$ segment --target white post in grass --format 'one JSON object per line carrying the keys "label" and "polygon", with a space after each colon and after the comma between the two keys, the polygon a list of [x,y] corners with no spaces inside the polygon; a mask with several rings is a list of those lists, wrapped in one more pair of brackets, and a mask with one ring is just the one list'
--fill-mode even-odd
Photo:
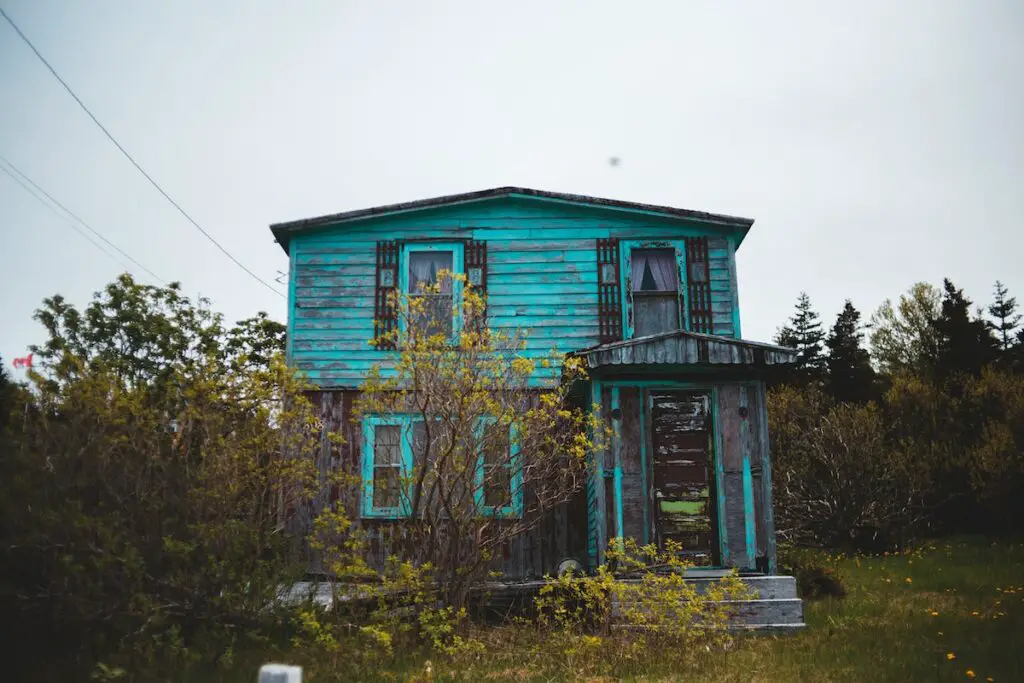
{"label": "white post in grass", "polygon": [[259,672],[258,683],[302,683],[302,670],[300,666],[295,666],[279,664],[266,664],[261,667]]}

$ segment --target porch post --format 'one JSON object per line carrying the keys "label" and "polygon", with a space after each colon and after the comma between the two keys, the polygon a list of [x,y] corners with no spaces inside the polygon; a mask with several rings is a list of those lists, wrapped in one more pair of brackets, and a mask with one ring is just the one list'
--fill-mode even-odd
{"label": "porch post", "polygon": [[[740,441],[742,453],[742,478],[744,530],[745,534],[746,568],[753,569],[756,565],[756,553],[757,549],[755,511],[755,505],[753,487],[753,475],[751,463],[751,456],[752,442],[748,417],[743,417],[740,421]],[[748,387],[740,384],[739,391],[739,408],[745,415],[749,409]]]}
{"label": "porch post", "polygon": [[[587,480],[587,540],[589,569],[593,570],[597,568],[603,560],[605,541],[605,532],[603,528],[605,499],[603,464],[603,452],[596,448],[591,450],[589,458]],[[602,429],[604,425],[601,407],[601,382],[595,379],[591,381],[591,410],[596,410]]]}
{"label": "porch post", "polygon": [[763,526],[766,537],[766,550],[768,558],[768,573],[774,576],[777,572],[776,541],[773,512],[771,454],[768,423],[766,388],[764,381],[757,384],[760,440],[762,451],[762,479],[761,483],[763,494]]}
{"label": "porch post", "polygon": [[612,440],[612,449],[614,460],[613,473],[615,516],[616,523],[615,536],[620,542],[624,536],[623,485],[623,472],[621,452],[621,430],[622,416],[615,417],[616,410],[620,410],[620,395],[618,386],[613,385],[611,389],[611,413],[613,429]]}

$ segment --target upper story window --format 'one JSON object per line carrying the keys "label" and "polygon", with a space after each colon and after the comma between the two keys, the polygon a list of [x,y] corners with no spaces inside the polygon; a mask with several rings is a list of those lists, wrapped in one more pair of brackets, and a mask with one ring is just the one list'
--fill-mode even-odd
{"label": "upper story window", "polygon": [[640,248],[630,250],[630,271],[631,295],[633,306],[633,337],[639,337],[674,330],[681,329],[681,316],[679,276],[675,248]]}
{"label": "upper story window", "polygon": [[[409,292],[411,302],[422,302],[422,306],[415,306],[410,321],[420,332],[428,336],[436,334],[451,336],[453,330],[454,306],[452,281],[453,253],[449,251],[417,251],[410,253],[408,264]],[[447,272],[449,277],[439,278],[440,272]]]}
{"label": "upper story window", "polygon": [[[462,274],[464,270],[464,245],[460,243],[409,243],[404,246],[401,276],[402,291],[407,294],[414,309],[408,321],[415,332],[429,336],[439,334],[449,337],[458,332],[461,326],[461,317],[459,309],[459,295],[461,291],[461,283],[454,281],[452,275]],[[450,275],[444,278],[440,275],[446,272]]]}

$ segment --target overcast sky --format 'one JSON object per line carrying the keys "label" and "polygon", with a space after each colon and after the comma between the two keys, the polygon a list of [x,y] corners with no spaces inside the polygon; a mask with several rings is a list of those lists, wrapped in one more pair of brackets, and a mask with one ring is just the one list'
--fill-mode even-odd
{"label": "overcast sky", "polygon": [[[1024,300],[1024,3],[1017,0],[806,2],[621,2],[389,2],[197,0],[167,2],[0,0],[1,4],[95,114],[161,185],[238,259],[271,283],[288,261],[267,230],[269,223],[508,184],[749,216],[757,220],[737,256],[744,337],[767,341],[790,314],[803,288],[829,325],[847,297],[867,315],[886,297],[896,297],[915,281],[950,277],[978,303],[987,303],[996,278]],[[287,305],[233,264],[181,217],[122,157],[6,23],[0,20],[0,153],[77,214],[165,280],[180,280],[188,293],[205,295],[232,321],[264,309],[283,322]],[[31,315],[43,298],[58,292],[80,305],[123,270],[7,177],[0,173],[0,352],[6,364],[43,336]]]}

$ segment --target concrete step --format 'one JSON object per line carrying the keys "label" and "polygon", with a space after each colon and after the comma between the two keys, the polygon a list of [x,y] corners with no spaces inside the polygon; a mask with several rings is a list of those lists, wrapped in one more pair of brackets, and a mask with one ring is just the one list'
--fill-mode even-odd
{"label": "concrete step", "polygon": [[[752,599],[794,599],[798,597],[795,577],[787,576],[741,576],[741,580],[753,591]],[[722,575],[712,576],[693,576],[689,572],[685,575],[687,583],[692,584],[699,594],[703,594],[707,588],[720,579]],[[625,583],[637,583],[640,579],[624,579]]]}
{"label": "concrete step", "polygon": [[792,597],[791,599],[772,599],[737,601],[727,601],[721,604],[728,605],[732,611],[731,624],[738,627],[802,626],[804,622],[803,615],[803,601]]}

